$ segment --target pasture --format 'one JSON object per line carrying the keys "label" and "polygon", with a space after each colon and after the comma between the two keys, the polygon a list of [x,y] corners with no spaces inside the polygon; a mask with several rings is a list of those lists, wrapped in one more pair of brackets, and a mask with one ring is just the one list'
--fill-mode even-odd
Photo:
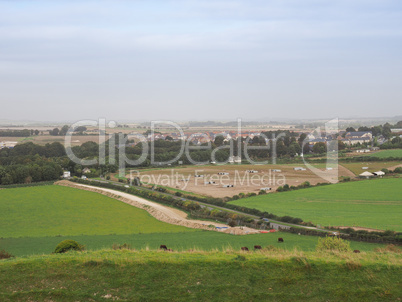
{"label": "pasture", "polygon": [[402,201],[402,179],[392,178],[394,179],[376,179],[343,183],[279,193],[262,195],[229,202],[250,208],[254,208],[281,216],[287,215],[301,218],[305,221],[309,221],[324,226],[357,226],[384,230],[389,229],[397,231],[402,231],[401,215]]}
{"label": "pasture", "polygon": [[[239,236],[211,231],[198,230],[193,232],[171,233],[124,234],[122,235],[107,235],[75,236],[28,238],[14,238],[0,239],[0,249],[4,249],[12,254],[16,256],[22,256],[46,254],[52,253],[58,243],[66,239],[72,239],[84,245],[87,250],[97,250],[105,248],[111,248],[113,244],[122,244],[126,243],[136,250],[157,249],[162,243],[176,251],[182,251],[193,249],[208,251],[215,250],[225,251],[227,249],[239,250],[243,245],[251,248],[255,245],[270,246],[285,250],[291,250],[296,249],[304,251],[313,251],[318,241],[318,237],[312,236],[304,236],[288,233],[280,232]],[[358,249],[362,251],[372,251],[376,248],[382,247],[385,245],[370,243],[350,241],[352,249]],[[277,243],[278,236],[284,239],[284,243]]]}
{"label": "pasture", "polygon": [[160,222],[154,218],[145,211],[108,197],[99,194],[77,189],[53,185],[36,187],[14,188],[0,190],[0,238],[17,237],[34,237],[57,236],[88,235],[129,234],[148,233],[191,232],[195,230]]}
{"label": "pasture", "polygon": [[[53,185],[54,186],[31,187],[0,190],[0,250],[4,249],[16,256],[24,256],[38,254],[50,254],[58,243],[65,239],[74,239],[86,246],[87,250],[95,250],[103,248],[109,248],[114,244],[128,243],[135,249],[157,248],[161,244],[166,244],[175,250],[182,250],[195,249],[208,250],[232,248],[236,250],[243,246],[259,245],[264,246],[271,245],[288,250],[296,248],[307,251],[313,250],[317,243],[317,237],[309,236],[302,236],[286,233],[275,233],[238,236],[210,231],[192,229],[160,222],[146,212],[111,198],[95,193],[72,188]],[[352,248],[367,251],[371,250],[382,245],[356,242],[351,242]],[[284,238],[285,242],[280,244],[276,243],[278,237]]]}
{"label": "pasture", "polygon": [[[190,166],[168,169],[164,168],[160,169],[149,169],[136,171],[126,175],[127,178],[139,176],[143,183],[156,184],[165,187],[191,192],[197,194],[223,198],[224,197],[236,195],[240,193],[258,193],[263,188],[269,187],[273,190],[280,186],[286,184],[297,186],[308,180],[312,184],[316,184],[325,181],[308,169],[304,171],[295,171],[294,167],[303,167],[303,164],[251,165],[229,164],[225,165]],[[339,175],[348,176],[353,176],[353,174],[342,166],[339,166],[338,171]],[[322,170],[325,168],[325,164],[317,164],[316,167]],[[233,187],[224,187],[224,185],[233,185]],[[256,171],[258,172],[252,173],[246,171]],[[217,173],[225,173],[221,176]],[[202,175],[198,178],[194,175]],[[278,173],[273,170],[280,170]]]}
{"label": "pasture", "polygon": [[367,154],[364,154],[364,156],[373,157],[384,158],[393,157],[398,158],[402,158],[402,149],[391,149],[387,150],[382,150],[380,151]]}
{"label": "pasture", "polygon": [[[402,162],[398,161],[389,161],[385,162],[364,162],[344,163],[340,164],[355,174],[356,176],[366,171],[370,172],[374,172],[379,171],[384,168],[392,170],[399,166],[402,166]],[[369,169],[362,169],[363,167],[367,167]]]}

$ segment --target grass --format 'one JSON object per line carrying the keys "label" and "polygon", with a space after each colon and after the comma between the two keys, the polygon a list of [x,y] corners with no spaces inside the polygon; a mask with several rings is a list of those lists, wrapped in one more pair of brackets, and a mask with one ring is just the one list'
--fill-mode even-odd
{"label": "grass", "polygon": [[402,149],[391,149],[387,150],[383,150],[373,153],[368,154],[364,154],[364,156],[373,157],[384,158],[393,157],[398,158],[402,158]]}
{"label": "grass", "polygon": [[[366,171],[373,172],[379,171],[384,168],[387,168],[392,167],[396,165],[401,164],[401,162],[395,161],[393,162],[368,162],[348,163],[342,163],[342,167],[343,166],[351,171],[356,175],[358,175]],[[362,167],[368,167],[368,169],[362,169]]]}
{"label": "grass", "polygon": [[265,251],[259,252],[234,252],[230,250],[223,252],[175,252],[171,253],[159,251],[102,250],[97,252],[69,253],[60,255],[38,256],[25,259],[6,260],[0,261],[0,301],[7,301],[185,301],[397,301],[402,295],[402,275],[400,254],[386,253],[337,254],[292,251],[288,252]]}
{"label": "grass", "polygon": [[345,183],[305,189],[294,191],[264,195],[233,201],[230,203],[273,213],[280,216],[288,215],[301,218],[305,221],[310,221],[325,226],[358,226],[385,230],[390,229],[397,231],[402,231],[401,217],[402,195],[402,179],[376,179]]}
{"label": "grass", "polygon": [[0,238],[15,237],[39,237],[63,235],[98,235],[121,234],[150,233],[191,232],[195,230],[158,221],[145,211],[100,194],[62,186],[50,185],[51,186],[30,187],[0,190]]}
{"label": "grass", "polygon": [[[53,252],[57,244],[64,240],[69,239],[75,240],[81,244],[85,245],[87,250],[96,250],[104,248],[109,248],[114,244],[122,244],[126,243],[137,249],[144,249],[148,248],[155,249],[164,244],[176,251],[181,251],[191,249],[200,249],[208,251],[217,249],[224,250],[231,248],[238,251],[242,246],[252,247],[255,245],[267,246],[271,245],[286,250],[292,250],[295,248],[305,251],[313,251],[318,241],[318,237],[312,236],[301,236],[289,233],[274,233],[237,236],[228,234],[209,231],[199,231],[193,232],[141,234],[115,235],[79,236],[50,237],[14,238],[0,239],[0,249],[3,249],[16,256],[20,257],[32,255],[49,254]],[[363,251],[372,251],[376,248],[384,247],[384,245],[378,244],[351,241],[351,248]],[[277,243],[278,236],[284,238],[284,243]]]}

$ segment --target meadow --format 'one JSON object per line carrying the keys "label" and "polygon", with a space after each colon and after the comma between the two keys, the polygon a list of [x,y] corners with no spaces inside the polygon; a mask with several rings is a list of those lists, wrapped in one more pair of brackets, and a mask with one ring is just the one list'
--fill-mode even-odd
{"label": "meadow", "polygon": [[[313,251],[317,245],[318,237],[312,236],[301,236],[294,234],[281,232],[261,234],[238,236],[210,231],[197,230],[196,232],[140,234],[114,235],[80,236],[13,238],[0,239],[0,250],[3,249],[18,257],[22,257],[32,255],[51,254],[54,250],[57,244],[64,240],[69,239],[75,240],[84,245],[87,250],[97,250],[106,248],[110,248],[115,244],[128,244],[137,250],[156,249],[163,244],[176,251],[185,251],[191,249],[197,249],[206,251],[217,250],[223,251],[230,247],[237,251],[244,246],[251,248],[255,245],[268,246],[273,246],[285,250],[290,250],[297,249],[305,251]],[[363,251],[371,251],[385,245],[370,243],[351,241],[351,248]],[[284,239],[284,243],[278,243],[278,236]]]}
{"label": "meadow", "polygon": [[[365,171],[372,172],[370,173],[379,171],[384,168],[393,170],[396,166],[401,165],[402,163],[401,161],[388,161],[386,162],[363,162],[345,163],[341,163],[342,166],[346,168],[352,172],[357,176]],[[367,167],[369,169],[362,169],[363,167]]]}
{"label": "meadow", "polygon": [[17,237],[71,236],[76,235],[98,235],[152,233],[187,232],[191,232],[195,230],[158,221],[145,211],[108,197],[99,194],[72,188],[53,185],[36,187],[14,188],[0,190],[0,238]]}
{"label": "meadow", "polygon": [[170,301],[367,301],[398,301],[402,294],[402,286],[401,254],[391,253],[366,253],[354,254],[350,252],[345,253],[315,252],[305,253],[297,251],[284,252],[270,249],[256,252],[237,252],[230,250],[222,252],[206,252],[200,251],[173,253],[160,251],[102,250],[95,252],[71,252],[59,255],[36,256],[25,259],[0,260],[0,301]]}
{"label": "meadow", "polygon": [[[313,236],[302,236],[286,233],[275,233],[238,236],[210,231],[205,231],[167,224],[159,221],[144,211],[116,200],[96,193],[60,186],[53,186],[31,187],[0,190],[0,250],[4,249],[17,257],[39,254],[51,254],[58,243],[66,239],[73,239],[86,246],[86,250],[96,250],[104,248],[109,248],[114,244],[121,244],[126,243],[137,249],[156,248],[163,243],[176,250],[185,250],[197,248],[203,250],[224,249],[231,247],[238,250],[243,246],[250,246],[258,245],[265,246],[272,245],[288,250],[296,248],[307,251],[313,250],[317,243],[318,238]],[[369,251],[381,246],[377,244],[351,242],[352,247],[363,251]],[[284,238],[285,242],[280,244],[276,241],[278,237]]]}
{"label": "meadow", "polygon": [[384,230],[388,229],[396,231],[402,231],[401,215],[402,197],[402,178],[393,178],[391,179],[376,179],[350,182],[304,189],[293,191],[263,195],[232,201],[230,203],[269,212],[281,216],[287,215],[301,218],[305,221],[309,221],[324,226],[357,226]]}
{"label": "meadow", "polygon": [[365,156],[382,158],[394,157],[397,158],[402,158],[402,149],[390,149],[388,150],[383,150],[373,153],[363,155]]}

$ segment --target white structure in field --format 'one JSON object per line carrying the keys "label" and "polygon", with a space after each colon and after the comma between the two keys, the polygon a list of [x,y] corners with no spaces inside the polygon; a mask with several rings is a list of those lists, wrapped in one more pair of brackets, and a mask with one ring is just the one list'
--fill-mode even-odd
{"label": "white structure in field", "polygon": [[66,178],[72,177],[71,176],[71,175],[70,171],[64,171],[63,173],[63,177]]}

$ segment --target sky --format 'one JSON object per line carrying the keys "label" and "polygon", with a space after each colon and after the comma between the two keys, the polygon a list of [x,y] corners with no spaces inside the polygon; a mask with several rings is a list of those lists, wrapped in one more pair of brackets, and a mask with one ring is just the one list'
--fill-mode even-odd
{"label": "sky", "polygon": [[402,115],[402,2],[383,0],[277,0],[145,1],[36,1],[0,0],[0,120],[72,121],[101,118],[130,121],[161,120],[183,121],[188,120],[259,120],[364,117],[378,117]]}

